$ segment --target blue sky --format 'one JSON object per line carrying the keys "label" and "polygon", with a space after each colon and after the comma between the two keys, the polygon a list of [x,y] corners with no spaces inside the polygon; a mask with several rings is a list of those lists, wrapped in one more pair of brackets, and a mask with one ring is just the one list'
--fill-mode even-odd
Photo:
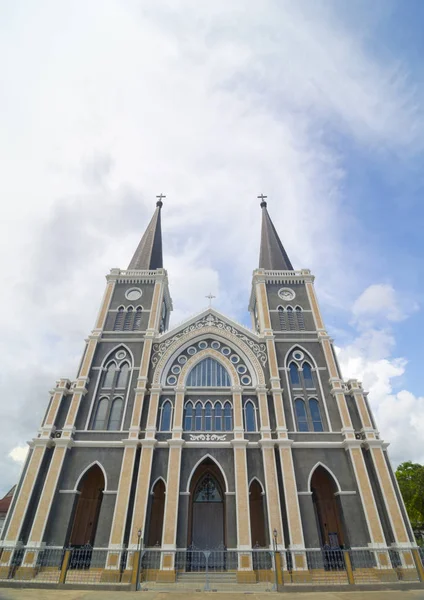
{"label": "blue sky", "polygon": [[295,267],[312,269],[327,326],[336,343],[345,376],[363,379],[383,437],[391,442],[390,452],[394,463],[409,459],[424,462],[422,439],[424,412],[421,367],[424,357],[420,336],[424,325],[422,269],[423,177],[424,4],[420,1],[267,1],[240,0],[203,3],[193,0],[146,0],[40,1],[18,0],[0,7],[0,65],[3,87],[0,104],[3,214],[0,226],[0,264],[5,274],[0,301],[1,350],[4,366],[0,379],[3,391],[0,445],[1,494],[16,481],[27,443],[35,434],[56,378],[74,377],[85,339],[91,330],[104,288],[104,275],[113,267],[125,268],[154,210],[155,195],[162,191],[167,195],[163,211],[165,258],[174,304],[174,324],[205,308],[208,291],[215,293],[217,309],[249,325],[247,310],[252,270],[257,266],[260,229],[259,192],[268,195],[270,213]]}

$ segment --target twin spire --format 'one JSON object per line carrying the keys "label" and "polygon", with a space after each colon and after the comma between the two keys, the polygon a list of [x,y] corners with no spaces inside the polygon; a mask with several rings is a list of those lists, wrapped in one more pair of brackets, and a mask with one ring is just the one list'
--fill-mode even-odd
{"label": "twin spire", "polygon": [[[162,236],[161,227],[161,209],[163,205],[162,201],[163,195],[161,194],[156,204],[156,209],[150,222],[140,242],[128,267],[128,270],[154,270],[163,268]],[[280,239],[267,210],[266,196],[261,195],[262,221],[259,268],[267,270],[293,270],[293,267]]]}

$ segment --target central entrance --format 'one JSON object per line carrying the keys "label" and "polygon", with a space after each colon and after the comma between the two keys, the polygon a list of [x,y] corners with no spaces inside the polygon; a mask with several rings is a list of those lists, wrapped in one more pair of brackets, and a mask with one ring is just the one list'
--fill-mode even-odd
{"label": "central entrance", "polygon": [[225,525],[225,498],[222,474],[217,466],[210,459],[206,459],[199,466],[193,476],[190,492],[190,507],[191,517],[189,521],[188,541],[190,546],[199,549],[222,549],[226,546]]}

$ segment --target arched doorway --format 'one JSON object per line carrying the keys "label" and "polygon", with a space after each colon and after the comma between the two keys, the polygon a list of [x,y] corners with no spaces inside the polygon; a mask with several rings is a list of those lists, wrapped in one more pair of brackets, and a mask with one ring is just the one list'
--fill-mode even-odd
{"label": "arched doorway", "polygon": [[336,496],[337,488],[336,484],[333,478],[327,470],[321,466],[318,466],[311,479],[311,487],[313,504],[315,513],[320,541],[322,547],[327,546],[334,548],[342,547],[345,543],[345,538],[342,525],[342,520]]}
{"label": "arched doorway", "polygon": [[164,513],[165,501],[165,484],[163,480],[159,479],[154,486],[151,511],[147,541],[147,546],[160,546],[162,538]]}
{"label": "arched doorway", "polygon": [[198,467],[192,478],[190,489],[190,512],[188,538],[189,544],[201,549],[222,547],[226,545],[225,528],[225,487],[222,475],[216,464],[211,459],[205,459]]}
{"label": "arched doorway", "polygon": [[251,538],[252,546],[263,547],[267,546],[267,541],[265,519],[263,496],[262,488],[258,481],[255,478],[251,483],[249,489],[250,520],[251,532]]}
{"label": "arched doorway", "polygon": [[103,472],[99,466],[95,464],[85,473],[79,484],[78,489],[80,493],[77,504],[70,537],[70,544],[73,546],[80,546],[88,544],[94,545],[95,536],[105,483]]}

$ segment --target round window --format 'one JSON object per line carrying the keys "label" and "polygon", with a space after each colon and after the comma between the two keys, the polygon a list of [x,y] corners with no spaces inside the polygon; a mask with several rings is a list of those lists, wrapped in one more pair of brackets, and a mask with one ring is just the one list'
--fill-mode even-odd
{"label": "round window", "polygon": [[187,349],[187,353],[190,355],[192,355],[196,354],[197,350],[194,346],[192,346]]}
{"label": "round window", "polygon": [[241,378],[242,385],[250,385],[251,383],[251,378],[248,376],[246,375]]}
{"label": "round window", "polygon": [[240,374],[244,374],[248,371],[247,370],[246,366],[242,365],[239,365],[237,368],[237,372]]}
{"label": "round window", "polygon": [[169,375],[167,379],[167,383],[170,385],[175,385],[177,383],[177,379],[176,376],[172,375]]}
{"label": "round window", "polygon": [[206,349],[208,347],[208,343],[205,341],[200,341],[198,345],[199,349]]}
{"label": "round window", "polygon": [[120,360],[126,357],[126,352],[123,350],[121,350],[116,353],[116,358],[118,358]]}
{"label": "round window", "polygon": [[217,350],[219,349],[221,344],[217,341],[213,341],[211,344],[211,346],[213,349]]}
{"label": "round window", "polygon": [[182,365],[186,363],[187,361],[187,357],[184,355],[182,355],[178,357],[178,362]]}
{"label": "round window", "polygon": [[230,358],[230,359],[233,364],[238,364],[236,363],[240,362],[240,358],[237,355],[233,354]]}
{"label": "round window", "polygon": [[128,290],[127,290],[125,294],[125,296],[128,300],[132,301],[137,300],[142,297],[142,290],[139,288],[132,288]]}
{"label": "round window", "polygon": [[178,365],[174,365],[171,370],[173,374],[177,375],[178,374],[181,372],[181,367]]}
{"label": "round window", "polygon": [[231,353],[231,349],[228,347],[223,347],[221,351],[225,356],[229,356]]}
{"label": "round window", "polygon": [[299,351],[295,351],[293,354],[293,357],[297,360],[302,360],[304,358],[304,354],[303,353]]}

